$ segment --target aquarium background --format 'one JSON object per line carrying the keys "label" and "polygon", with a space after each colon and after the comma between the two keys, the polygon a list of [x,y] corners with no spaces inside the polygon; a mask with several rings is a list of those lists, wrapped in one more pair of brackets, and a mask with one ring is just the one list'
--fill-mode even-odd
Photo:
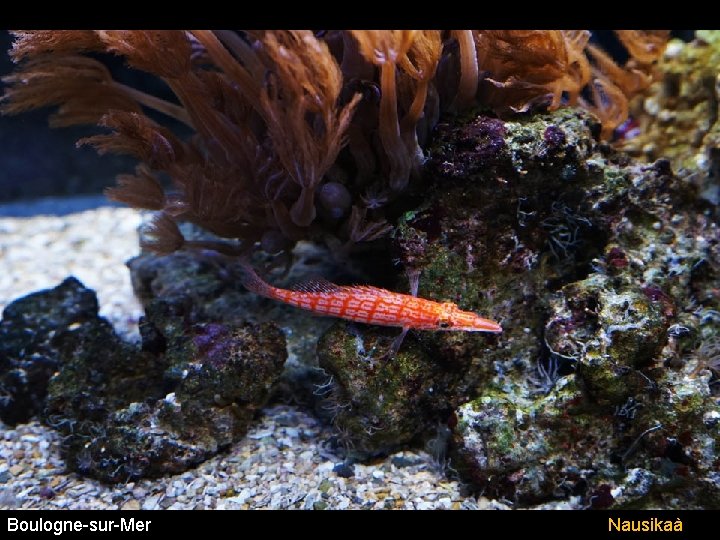
{"label": "aquarium background", "polygon": [[[124,155],[108,154],[101,156],[90,146],[77,147],[76,142],[81,138],[101,131],[95,126],[76,126],[54,129],[49,128],[47,118],[52,108],[30,111],[20,115],[0,115],[0,203],[53,196],[99,195],[105,187],[113,185],[117,174],[133,170],[136,162]],[[111,55],[105,55],[104,61],[111,71],[115,79],[145,90],[165,99],[174,100],[172,93],[156,78],[125,67],[122,61]],[[10,34],[7,30],[0,30],[0,77],[11,72],[14,65],[7,54],[12,42]],[[182,134],[184,126],[167,117],[160,118],[151,111],[148,115]],[[53,211],[46,205],[41,207],[45,211]],[[19,211],[15,204],[12,211]]]}

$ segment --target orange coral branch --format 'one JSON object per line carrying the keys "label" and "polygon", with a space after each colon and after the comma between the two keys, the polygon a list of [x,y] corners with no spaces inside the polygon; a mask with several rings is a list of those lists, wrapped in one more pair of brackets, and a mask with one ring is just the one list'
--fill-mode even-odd
{"label": "orange coral branch", "polygon": [[142,105],[162,113],[179,121],[192,128],[193,126],[192,121],[186,110],[182,107],[169,102],[118,82],[114,80],[114,85],[119,89],[124,92],[130,97]]}
{"label": "orange coral branch", "polygon": [[[230,77],[237,83],[245,98],[256,110],[260,110],[259,96],[260,90],[260,84],[258,80],[254,78],[248,70],[237,62],[223,45],[213,31],[195,30],[191,33],[206,49],[211,59]],[[237,45],[234,50],[240,53],[240,49]],[[241,58],[246,55],[243,50]]]}
{"label": "orange coral branch", "polygon": [[474,102],[477,90],[479,77],[478,64],[478,57],[472,30],[454,30],[453,35],[458,41],[460,52],[460,81],[458,91],[453,104],[454,108],[465,108]]}
{"label": "orange coral branch", "polygon": [[389,175],[389,185],[395,191],[401,191],[407,185],[411,168],[411,162],[410,157],[401,137],[397,107],[396,72],[396,62],[406,54],[412,43],[414,36],[414,31],[352,31],[353,35],[358,41],[361,52],[367,60],[380,67],[381,95],[379,118],[379,133],[390,168]]}

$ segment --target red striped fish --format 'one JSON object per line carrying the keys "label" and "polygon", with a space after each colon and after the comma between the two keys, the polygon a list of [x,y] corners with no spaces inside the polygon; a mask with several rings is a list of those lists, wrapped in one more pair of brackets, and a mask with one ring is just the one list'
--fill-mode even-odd
{"label": "red striped fish", "polygon": [[245,287],[255,293],[307,310],[319,315],[335,317],[368,324],[425,330],[502,332],[501,326],[496,322],[479,316],[472,312],[461,310],[456,304],[448,302],[444,303],[424,299],[371,286],[340,286],[321,279],[304,283],[290,290],[275,287],[262,280],[250,266],[243,264],[245,271],[242,281]]}

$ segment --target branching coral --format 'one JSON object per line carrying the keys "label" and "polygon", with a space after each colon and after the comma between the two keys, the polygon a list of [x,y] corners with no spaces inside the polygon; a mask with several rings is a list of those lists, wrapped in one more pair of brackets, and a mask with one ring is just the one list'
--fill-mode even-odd
{"label": "branching coral", "polygon": [[[134,175],[122,175],[108,196],[133,206],[161,212],[151,226],[151,248],[164,252],[194,243],[183,239],[175,222],[190,221],[221,237],[240,241],[217,248],[232,253],[246,252],[257,246],[271,250],[286,249],[299,239],[314,238],[350,248],[356,243],[377,240],[392,229],[382,217],[383,207],[405,193],[422,170],[424,141],[443,110],[458,110],[478,104],[490,107],[501,117],[541,108],[582,105],[601,118],[605,138],[627,115],[627,98],[643,90],[651,82],[653,61],[662,53],[668,34],[660,31],[618,31],[618,36],[630,58],[623,67],[589,42],[588,31],[340,31],[313,33],[309,31],[78,31],[17,31],[11,55],[19,67],[7,77],[2,112],[15,113],[45,106],[57,106],[50,125],[97,124],[110,132],[81,139],[101,151],[131,154],[142,163]],[[159,77],[176,96],[173,102],[116,81],[101,60],[106,53],[122,56],[130,67]],[[164,125],[163,116],[175,119],[195,131],[193,136],[184,141]],[[175,191],[166,193],[159,178],[171,178]]]}

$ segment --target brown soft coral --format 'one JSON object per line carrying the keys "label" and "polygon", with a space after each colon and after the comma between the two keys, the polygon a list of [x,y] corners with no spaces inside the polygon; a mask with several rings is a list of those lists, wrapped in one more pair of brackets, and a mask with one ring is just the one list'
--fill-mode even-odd
{"label": "brown soft coral", "polygon": [[379,119],[379,133],[389,166],[388,174],[390,187],[395,191],[400,191],[405,188],[409,179],[412,163],[400,133],[400,123],[398,109],[397,86],[397,65],[408,51],[413,42],[415,31],[403,30],[395,31],[352,31],[353,35],[358,42],[360,51],[367,61],[372,63],[380,68],[381,93]]}
{"label": "brown soft coral", "polygon": [[290,208],[290,216],[296,225],[306,227],[315,219],[315,193],[322,179],[334,162],[346,141],[345,136],[353,111],[361,96],[356,93],[344,107],[337,106],[342,86],[342,75],[326,44],[318,40],[308,31],[289,31],[280,33],[266,33],[261,40],[266,53],[275,67],[276,80],[264,86],[260,98],[262,113],[275,152],[292,180],[300,186],[300,195]]}
{"label": "brown soft coral", "polygon": [[582,88],[589,81],[589,70],[584,67],[587,62],[581,54],[589,38],[589,32],[557,31],[499,31],[481,31],[477,35],[477,46],[480,65],[485,73],[484,81],[481,90],[481,101],[499,110],[506,108],[516,111],[524,111],[535,105],[544,104],[553,110],[562,104],[563,93],[567,93],[569,101],[574,101]]}
{"label": "brown soft coral", "polygon": [[[80,31],[16,31],[11,57],[20,65],[5,81],[2,112],[15,113],[50,105],[58,108],[50,120],[52,125],[99,124],[110,132],[80,140],[106,152],[128,153],[143,163],[133,175],[123,175],[108,195],[133,206],[161,211],[151,227],[154,239],[149,245],[161,251],[194,244],[183,240],[175,221],[187,220],[235,242],[212,246],[229,253],[246,252],[258,244],[272,251],[301,239],[318,239],[350,249],[356,243],[376,240],[391,231],[382,211],[408,190],[421,171],[424,158],[422,145],[443,111],[463,109],[477,104],[490,107],[500,116],[578,104],[591,110],[601,119],[606,139],[627,115],[627,98],[642,91],[651,81],[654,60],[662,53],[668,34],[662,31],[618,31],[618,37],[627,49],[630,58],[622,67],[589,42],[588,31],[405,30],[312,32],[308,31]],[[166,100],[116,81],[101,60],[106,53],[122,56],[130,67],[158,76],[174,93],[176,100]],[[163,114],[192,128],[193,136],[183,140],[163,125]],[[170,177],[176,190],[166,194],[159,177]],[[148,118],[147,109],[162,113]]]}
{"label": "brown soft coral", "polygon": [[603,125],[602,137],[609,138],[613,132],[628,117],[629,100],[649,87],[655,76],[654,65],[662,54],[669,38],[669,31],[658,30],[654,31],[625,31],[616,31],[618,37],[628,51],[629,59],[622,67],[617,64],[603,51],[595,46],[587,46],[587,52],[594,62],[591,86],[592,101],[581,100],[581,104],[597,115]]}
{"label": "brown soft coral", "polygon": [[[597,115],[603,125],[602,137],[609,138],[616,127],[627,118],[629,99],[648,87],[653,78],[653,65],[662,53],[669,37],[668,31],[617,31],[618,38],[627,49],[630,58],[622,67],[596,46],[589,44],[590,32],[577,30],[544,31],[522,30],[518,31],[481,31],[476,34],[479,64],[485,73],[485,79],[480,92],[480,100],[496,109],[501,115],[504,110],[525,111],[538,105],[544,105],[553,110],[563,105],[579,103]],[[592,99],[582,99],[581,94],[586,87]]]}

